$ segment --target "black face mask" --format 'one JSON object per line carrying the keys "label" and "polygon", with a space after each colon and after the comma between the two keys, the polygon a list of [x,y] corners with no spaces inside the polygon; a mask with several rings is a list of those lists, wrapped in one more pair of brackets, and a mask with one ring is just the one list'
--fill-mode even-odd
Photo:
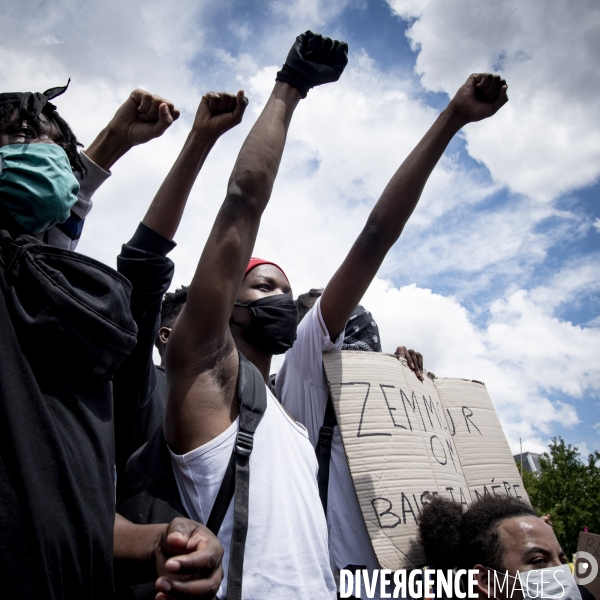
{"label": "black face mask", "polygon": [[298,313],[296,305],[292,297],[287,294],[280,294],[259,299],[245,304],[236,302],[234,306],[240,306],[249,309],[251,316],[251,322],[246,326],[231,320],[235,324],[242,327],[245,339],[263,353],[270,355],[282,354],[291,348],[296,338],[298,319]]}

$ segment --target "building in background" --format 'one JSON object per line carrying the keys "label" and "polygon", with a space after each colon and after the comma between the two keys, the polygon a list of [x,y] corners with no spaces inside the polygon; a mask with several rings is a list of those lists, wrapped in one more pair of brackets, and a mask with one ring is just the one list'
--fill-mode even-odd
{"label": "building in background", "polygon": [[517,454],[513,456],[520,470],[521,462],[521,457],[522,459],[523,470],[534,473],[539,473],[541,469],[540,467],[539,458],[540,454],[537,454],[529,452],[526,452],[522,454]]}

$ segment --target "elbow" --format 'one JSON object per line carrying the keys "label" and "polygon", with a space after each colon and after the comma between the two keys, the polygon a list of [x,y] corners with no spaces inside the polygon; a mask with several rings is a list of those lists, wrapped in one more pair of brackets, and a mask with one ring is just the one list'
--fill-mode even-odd
{"label": "elbow", "polygon": [[236,219],[243,218],[260,219],[266,206],[266,202],[262,202],[259,197],[250,190],[246,190],[230,185],[224,202],[221,211],[226,218],[231,222]]}
{"label": "elbow", "polygon": [[250,202],[254,199],[265,199],[264,204],[268,200],[272,186],[272,181],[269,181],[267,174],[259,169],[248,169],[237,166],[232,173],[228,185],[227,196]]}
{"label": "elbow", "polygon": [[397,240],[402,230],[401,228],[391,227],[389,222],[372,215],[371,215],[359,236],[359,240],[362,246],[369,250],[374,252],[381,251],[387,252]]}

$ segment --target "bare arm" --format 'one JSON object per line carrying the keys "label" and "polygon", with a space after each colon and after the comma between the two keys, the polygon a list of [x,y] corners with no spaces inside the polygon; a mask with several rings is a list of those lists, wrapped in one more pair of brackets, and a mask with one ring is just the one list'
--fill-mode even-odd
{"label": "bare arm", "polygon": [[182,453],[205,443],[226,429],[237,415],[237,406],[233,406],[238,358],[229,328],[229,318],[255,242],[261,217],[270,197],[280,162],[291,117],[300,97],[299,91],[285,83],[277,82],[265,107],[243,145],[231,175],[225,200],[219,212],[203,251],[195,274],[189,287],[186,304],[172,330],[166,352],[166,363],[169,385],[169,399],[164,423],[165,439],[175,451]]}
{"label": "bare arm", "polygon": [[229,329],[229,319],[254,246],[262,214],[269,200],[280,163],[291,118],[299,101],[310,87],[338,79],[347,61],[347,46],[308,32],[297,37],[284,67],[280,73],[270,98],[243,145],[237,159],[228,185],[227,194],[202,253],[197,269],[188,291],[187,302],[171,332],[166,354],[166,365],[169,388],[169,397],[164,424],[165,439],[176,453],[186,452],[211,440],[227,428],[238,414],[235,390],[238,367],[238,358],[234,341]]}
{"label": "bare arm", "polygon": [[508,99],[506,95],[507,84],[497,76],[479,74],[471,76],[459,90],[446,109],[441,113],[427,133],[405,160],[391,179],[372,211],[365,226],[342,264],[325,288],[321,302],[322,315],[331,339],[335,339],[344,328],[346,323],[376,274],[387,253],[399,237],[405,225],[417,204],[428,178],[454,135],[467,123],[492,116]]}
{"label": "bare arm", "polygon": [[171,102],[144,90],[136,89],[117,111],[112,119],[85,151],[86,155],[99,166],[107,171],[126,153],[135,145],[143,144],[150,140],[161,136],[179,116],[179,112]]}
{"label": "bare arm", "polygon": [[194,183],[209,153],[220,136],[240,123],[248,102],[242,90],[236,95],[210,92],[203,96],[197,111],[192,129],[178,158],[154,198],[142,222],[167,239],[173,239],[181,220],[185,206]]}

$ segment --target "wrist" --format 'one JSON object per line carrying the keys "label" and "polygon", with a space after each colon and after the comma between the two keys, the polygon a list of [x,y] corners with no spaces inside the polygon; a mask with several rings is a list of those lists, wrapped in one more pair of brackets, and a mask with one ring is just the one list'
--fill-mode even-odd
{"label": "wrist", "polygon": [[447,121],[449,126],[453,127],[457,131],[472,121],[465,112],[465,111],[451,101],[446,108],[441,113]]}
{"label": "wrist", "polygon": [[147,564],[148,568],[157,571],[157,565],[160,558],[162,554],[162,550],[161,541],[163,533],[168,526],[166,525],[161,525],[160,529],[157,528],[154,538],[151,550],[148,557]]}
{"label": "wrist", "polygon": [[124,140],[116,134],[107,125],[100,133],[92,143],[85,150],[87,156],[100,167],[107,171],[126,153],[133,147],[133,144]]}
{"label": "wrist", "polygon": [[304,97],[299,89],[288,83],[283,81],[277,80],[274,87],[273,94],[278,98],[292,103],[295,105]]}
{"label": "wrist", "polygon": [[187,139],[187,143],[195,147],[203,150],[206,149],[211,149],[222,134],[213,132],[207,129],[199,129],[192,127]]}

